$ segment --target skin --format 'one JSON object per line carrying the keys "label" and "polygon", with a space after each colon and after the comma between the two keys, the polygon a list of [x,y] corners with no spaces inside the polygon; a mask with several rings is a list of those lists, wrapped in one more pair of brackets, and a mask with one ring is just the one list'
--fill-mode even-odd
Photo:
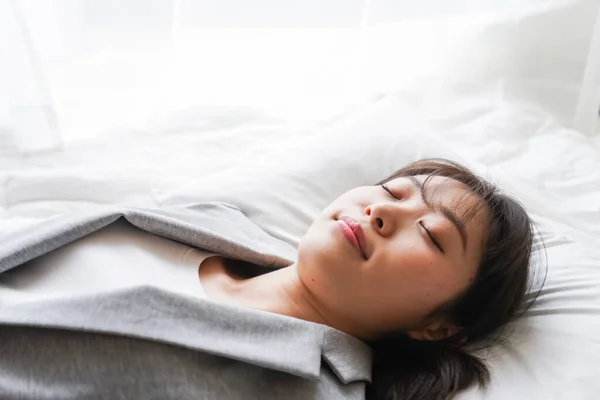
{"label": "skin", "polygon": [[[415,182],[408,178],[397,178],[385,184],[394,197],[380,186],[359,187],[344,193],[321,212],[301,240],[296,264],[251,279],[236,280],[226,275],[218,258],[206,259],[199,272],[203,287],[209,298],[290,316],[328,325],[364,340],[370,340],[392,332],[404,332],[416,339],[433,340],[449,336],[459,329],[437,311],[461,294],[475,277],[487,237],[489,214],[478,198],[459,182],[443,177],[434,177],[427,183],[424,200],[418,187],[427,177],[418,175]],[[343,216],[352,217],[360,223],[364,233],[366,245],[363,254],[350,243],[342,233],[337,220]],[[443,206],[465,221],[466,247],[455,225],[440,211]],[[434,244],[427,230],[442,249]]]}

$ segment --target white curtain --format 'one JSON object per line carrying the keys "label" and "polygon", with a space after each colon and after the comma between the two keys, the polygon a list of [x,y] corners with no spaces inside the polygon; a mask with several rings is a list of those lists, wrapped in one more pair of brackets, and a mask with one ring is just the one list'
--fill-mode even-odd
{"label": "white curtain", "polygon": [[596,132],[600,105],[600,0],[328,0],[0,0],[0,143],[24,153],[59,148],[70,141],[121,129],[148,128],[162,116],[192,107],[251,106],[291,123],[323,119],[344,109],[346,105],[366,100],[377,94],[412,90],[425,102],[443,102],[443,93],[483,92],[501,94],[537,103],[551,112],[564,123],[590,136]]}

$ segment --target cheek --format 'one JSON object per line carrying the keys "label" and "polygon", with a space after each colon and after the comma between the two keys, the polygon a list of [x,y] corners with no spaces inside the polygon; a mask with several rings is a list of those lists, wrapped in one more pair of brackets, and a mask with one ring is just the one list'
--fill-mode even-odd
{"label": "cheek", "polygon": [[381,263],[386,266],[382,271],[391,278],[394,277],[398,279],[414,281],[422,280],[426,281],[435,276],[436,264],[436,259],[425,249],[419,243],[409,242],[403,245],[401,244],[396,247],[392,253],[391,251]]}
{"label": "cheek", "polygon": [[390,254],[384,260],[375,260],[373,268],[375,282],[372,286],[374,295],[389,303],[394,303],[401,307],[423,307],[428,308],[451,297],[448,289],[454,286],[452,276],[447,275],[447,268],[427,249],[423,250],[419,245],[404,246],[404,251],[398,251]]}

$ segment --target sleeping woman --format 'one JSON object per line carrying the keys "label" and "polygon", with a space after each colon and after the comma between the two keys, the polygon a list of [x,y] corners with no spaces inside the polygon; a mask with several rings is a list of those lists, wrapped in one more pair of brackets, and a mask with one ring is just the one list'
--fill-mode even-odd
{"label": "sleeping woman", "polygon": [[[149,235],[138,229],[115,224],[29,263],[28,269],[38,268],[34,281],[20,270],[0,275],[0,300],[16,303],[22,298],[43,297],[53,293],[74,293],[144,284],[155,285],[237,307],[255,309],[327,326],[356,338],[370,346],[373,359],[372,380],[366,387],[366,399],[397,400],[446,399],[474,384],[485,386],[490,377],[485,362],[463,350],[467,346],[493,338],[524,309],[529,282],[533,237],[531,220],[520,204],[462,166],[451,161],[435,159],[413,162],[376,185],[355,188],[343,194],[322,211],[301,239],[296,262],[284,268],[271,269],[191,248],[180,243]],[[100,265],[104,268],[75,268],[82,260]],[[132,267],[126,271],[116,266],[125,261]],[[247,398],[265,398],[258,394]]]}

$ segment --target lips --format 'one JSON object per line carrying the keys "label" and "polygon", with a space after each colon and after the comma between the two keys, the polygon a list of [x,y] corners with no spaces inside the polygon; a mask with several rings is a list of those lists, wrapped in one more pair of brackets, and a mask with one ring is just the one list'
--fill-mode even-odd
{"label": "lips", "polygon": [[367,258],[366,253],[365,240],[363,231],[360,225],[357,221],[350,217],[343,216],[339,218],[338,222],[345,236],[346,236],[353,246],[357,248],[361,253],[366,260]]}

